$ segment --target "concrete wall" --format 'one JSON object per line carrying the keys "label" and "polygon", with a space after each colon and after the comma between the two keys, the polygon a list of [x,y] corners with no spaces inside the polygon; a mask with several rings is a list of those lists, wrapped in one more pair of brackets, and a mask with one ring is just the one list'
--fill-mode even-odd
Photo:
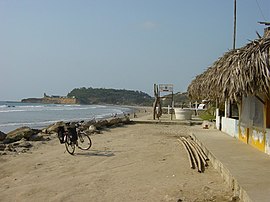
{"label": "concrete wall", "polygon": [[269,154],[270,156],[270,129],[266,129],[266,136],[265,149],[265,153]]}
{"label": "concrete wall", "polygon": [[248,144],[249,133],[249,129],[244,127],[240,125],[239,128],[239,132],[238,139],[243,142],[247,144]]}
{"label": "concrete wall", "polygon": [[216,112],[216,127],[219,131],[220,127],[220,125],[221,121],[220,123],[221,117],[219,115],[219,110],[217,107]]}
{"label": "concrete wall", "polygon": [[238,139],[238,123],[239,121],[235,119],[230,118],[222,117],[221,123],[222,121],[222,127],[221,131],[222,131],[233,137],[237,137]]}
{"label": "concrete wall", "polygon": [[265,146],[266,148],[265,140],[266,135],[265,131],[252,128],[253,129],[249,129],[250,131],[248,140],[248,144],[252,145],[252,146],[261,151],[265,152]]}

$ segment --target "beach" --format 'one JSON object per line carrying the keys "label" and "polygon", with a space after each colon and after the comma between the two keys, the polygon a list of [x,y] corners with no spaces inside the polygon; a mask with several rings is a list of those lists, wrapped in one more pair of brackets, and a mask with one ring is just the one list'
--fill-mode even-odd
{"label": "beach", "polygon": [[66,122],[71,121],[77,121],[82,120],[86,121],[94,119],[98,120],[108,118],[114,115],[121,116],[124,114],[131,113],[133,108],[128,106],[100,105],[92,105],[70,104],[69,105],[59,104],[30,103],[1,101],[0,102],[0,131],[7,133],[15,129],[23,126],[27,126],[33,128],[40,129],[52,124],[56,122],[62,121]]}
{"label": "beach", "polygon": [[[32,149],[25,153],[2,155],[0,159],[0,190],[1,194],[0,201],[105,201],[210,201],[231,201],[232,193],[222,179],[219,173],[210,164],[203,173],[199,173],[195,170],[190,168],[185,148],[176,140],[181,136],[188,136],[193,126],[149,124],[130,124],[119,127],[103,129],[100,134],[91,135],[93,144],[89,151],[82,151],[76,148],[75,155],[69,155],[65,150],[65,146],[60,144],[56,137],[49,141],[37,144]],[[149,111],[139,110],[136,116],[149,115]]]}

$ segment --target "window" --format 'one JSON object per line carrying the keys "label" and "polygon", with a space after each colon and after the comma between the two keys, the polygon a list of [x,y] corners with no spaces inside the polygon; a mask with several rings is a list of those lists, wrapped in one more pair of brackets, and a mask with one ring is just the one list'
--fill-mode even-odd
{"label": "window", "polygon": [[242,107],[240,120],[242,125],[249,128],[255,126],[253,127],[263,128],[264,126],[264,105],[261,100],[260,100],[254,96],[249,96],[247,97],[243,97],[242,102]]}
{"label": "window", "polygon": [[270,128],[270,100],[267,100],[267,104],[266,102],[267,105],[266,116],[266,127],[269,128]]}
{"label": "window", "polygon": [[231,103],[230,111],[231,109],[230,114],[231,116],[230,117],[235,119],[239,119],[239,113],[238,106],[236,102],[235,102]]}

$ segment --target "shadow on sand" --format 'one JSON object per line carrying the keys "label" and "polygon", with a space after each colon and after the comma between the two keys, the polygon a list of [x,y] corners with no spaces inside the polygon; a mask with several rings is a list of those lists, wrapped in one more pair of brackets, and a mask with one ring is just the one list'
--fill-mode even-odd
{"label": "shadow on sand", "polygon": [[111,151],[105,150],[106,151],[94,150],[90,150],[88,151],[84,151],[77,153],[76,151],[75,155],[82,156],[96,156],[111,157],[116,155]]}

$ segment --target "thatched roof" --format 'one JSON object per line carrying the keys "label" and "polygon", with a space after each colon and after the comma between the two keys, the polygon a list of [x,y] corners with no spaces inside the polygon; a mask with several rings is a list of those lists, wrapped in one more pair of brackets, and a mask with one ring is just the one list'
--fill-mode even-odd
{"label": "thatched roof", "polygon": [[270,96],[270,35],[265,35],[264,37],[253,41],[249,43],[245,46],[239,49],[232,50],[227,52],[209,67],[205,72],[195,78],[188,87],[188,91],[190,98],[194,100],[203,99],[216,99],[223,100],[227,99],[239,101],[243,95],[264,95],[268,97]]}

